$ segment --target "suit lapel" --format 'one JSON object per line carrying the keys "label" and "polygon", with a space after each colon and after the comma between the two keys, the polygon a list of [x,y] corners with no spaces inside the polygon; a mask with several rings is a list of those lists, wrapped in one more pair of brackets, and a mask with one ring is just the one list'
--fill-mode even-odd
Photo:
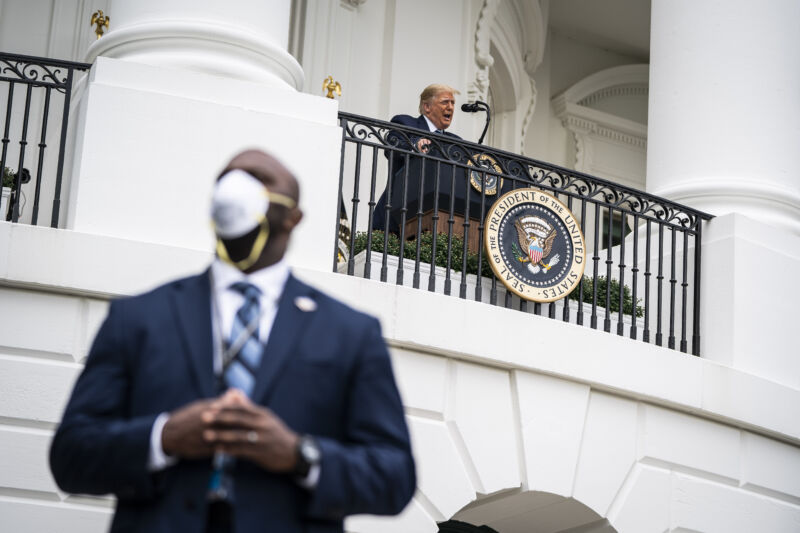
{"label": "suit lapel", "polygon": [[262,358],[252,395],[254,401],[266,400],[276,380],[294,351],[294,347],[299,339],[306,330],[308,323],[316,311],[302,311],[296,303],[296,298],[310,295],[310,289],[290,275],[279,300],[277,313]]}
{"label": "suit lapel", "polygon": [[[417,128],[427,132],[430,132],[428,123],[425,119],[424,115],[420,115],[417,119]],[[458,139],[461,139],[461,137],[453,133],[446,131],[448,130],[443,130],[442,134],[444,135],[451,136]]]}
{"label": "suit lapel", "polygon": [[427,132],[430,132],[429,127],[426,120],[425,119],[424,115],[420,115],[417,119],[417,128]]}
{"label": "suit lapel", "polygon": [[178,325],[178,329],[194,382],[198,389],[201,397],[213,397],[216,392],[214,384],[213,361],[213,346],[211,310],[210,281],[208,271],[201,274],[184,280],[176,286],[171,299]]}

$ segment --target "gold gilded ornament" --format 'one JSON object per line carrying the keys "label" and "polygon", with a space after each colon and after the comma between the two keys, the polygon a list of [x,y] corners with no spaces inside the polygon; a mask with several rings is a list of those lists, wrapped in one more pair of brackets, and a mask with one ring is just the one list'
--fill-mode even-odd
{"label": "gold gilded ornament", "polygon": [[92,14],[90,25],[96,25],[95,32],[98,40],[104,35],[104,29],[108,30],[109,27],[110,17],[105,15],[101,9]]}
{"label": "gold gilded ornament", "polygon": [[334,81],[332,76],[328,76],[323,82],[322,90],[327,90],[326,97],[330,99],[334,99],[334,91],[337,96],[341,96],[341,86],[338,81]]}

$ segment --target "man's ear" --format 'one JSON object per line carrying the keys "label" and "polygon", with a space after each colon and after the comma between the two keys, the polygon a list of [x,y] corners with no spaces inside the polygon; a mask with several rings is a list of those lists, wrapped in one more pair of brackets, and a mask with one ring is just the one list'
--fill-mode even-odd
{"label": "man's ear", "polygon": [[298,223],[302,220],[303,214],[299,207],[295,207],[289,210],[288,216],[284,219],[284,230],[289,234]]}

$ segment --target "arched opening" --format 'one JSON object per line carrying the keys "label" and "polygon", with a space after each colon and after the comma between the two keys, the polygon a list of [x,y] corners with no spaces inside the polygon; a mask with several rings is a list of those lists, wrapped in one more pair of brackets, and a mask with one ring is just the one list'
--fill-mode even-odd
{"label": "arched opening", "polygon": [[494,62],[489,71],[488,103],[493,113],[485,141],[487,145],[512,151],[516,148],[515,128],[516,124],[517,98],[514,81],[504,56],[497,49],[493,42],[490,48]]}
{"label": "arched opening", "polygon": [[546,492],[513,490],[500,493],[476,500],[461,509],[448,521],[439,524],[439,533],[556,533],[570,531],[579,531],[583,533],[617,533],[615,529],[601,516],[578,500]]}
{"label": "arched opening", "polygon": [[438,524],[439,528],[437,533],[499,533],[494,529],[485,525],[479,525],[479,526],[456,520],[450,520]]}
{"label": "arched opening", "polygon": [[645,189],[649,71],[648,65],[636,64],[609,68],[595,73],[579,81],[562,93],[553,98],[552,103],[563,127],[571,133],[567,152],[573,156],[572,166],[577,170],[636,188]]}
{"label": "arched opening", "polygon": [[[614,67],[602,70],[586,77],[552,99],[552,103],[563,127],[568,131],[566,153],[573,160],[566,165],[580,171],[640,190],[646,190],[647,111],[648,107],[649,67],[645,64],[633,64]],[[629,221],[623,221],[619,213],[613,214],[609,221],[609,210],[603,210],[598,216],[600,249],[606,249],[609,239],[613,247],[617,245],[633,230]],[[586,234],[591,238],[594,233],[594,213],[591,209],[586,215]]]}
{"label": "arched opening", "polygon": [[531,77],[541,61],[545,44],[546,28],[546,19],[538,2],[512,0],[508,2],[485,2],[476,29],[476,61],[478,69],[474,86],[474,97],[486,99],[492,111],[492,120],[485,140],[486,144],[513,152],[521,152],[529,117],[535,106],[536,96]]}

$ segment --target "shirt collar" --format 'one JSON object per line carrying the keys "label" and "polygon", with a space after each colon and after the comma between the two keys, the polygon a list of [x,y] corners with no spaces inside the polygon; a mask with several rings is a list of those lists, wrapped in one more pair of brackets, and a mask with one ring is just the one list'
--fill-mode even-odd
{"label": "shirt collar", "polygon": [[429,128],[429,131],[434,132],[438,129],[432,122],[428,117],[423,114],[423,116],[427,123]]}
{"label": "shirt collar", "polygon": [[217,295],[228,290],[233,283],[243,281],[253,284],[260,289],[263,295],[277,301],[282,293],[290,272],[288,264],[284,258],[272,265],[258,270],[250,274],[246,274],[216,257],[211,266],[212,276],[214,285],[213,289]]}

